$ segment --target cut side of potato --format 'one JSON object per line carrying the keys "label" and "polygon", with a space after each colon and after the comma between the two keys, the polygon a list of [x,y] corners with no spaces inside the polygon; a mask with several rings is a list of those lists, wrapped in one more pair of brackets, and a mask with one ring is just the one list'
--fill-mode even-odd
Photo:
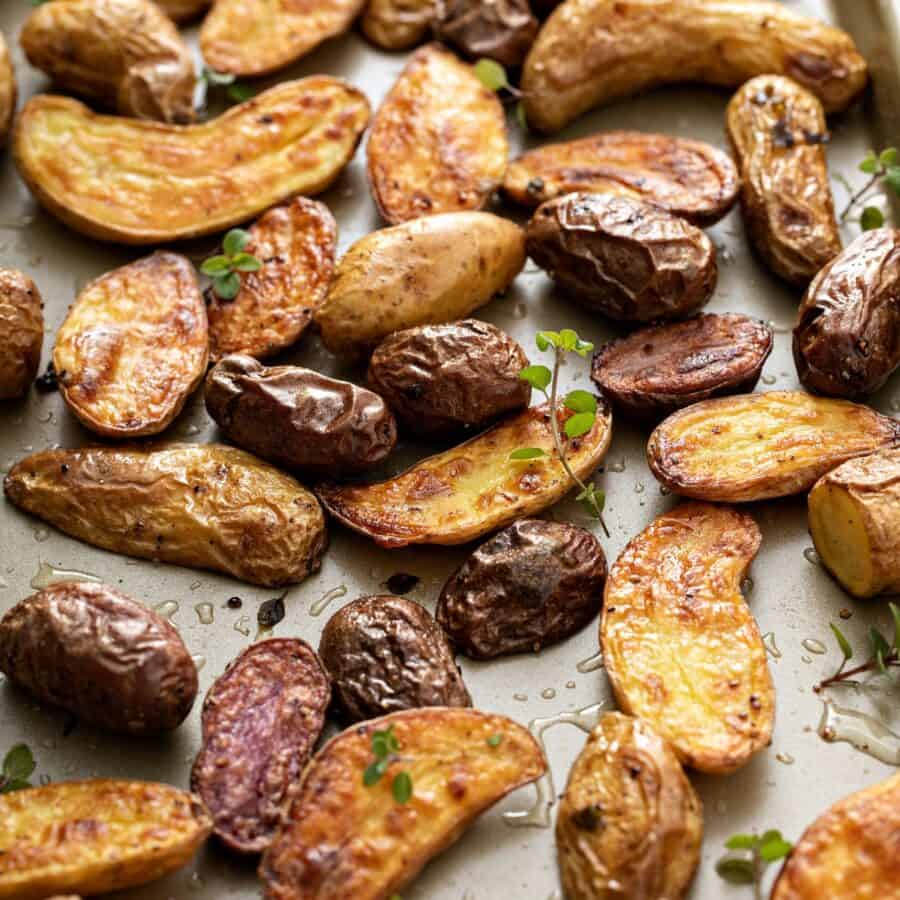
{"label": "cut side of potato", "polygon": [[606,584],[600,636],[605,667],[621,710],[648,721],[671,744],[683,764],[707,773],[726,774],[739,768],[770,742],[774,721],[774,689],[760,632],[739,588],[761,543],[761,533],[752,518],[731,508],[703,503],[685,503],[660,516],[629,543],[611,569]]}
{"label": "cut side of potato", "polygon": [[14,70],[4,36],[0,32],[0,149],[5,145],[7,135],[11,127],[16,108],[17,96],[17,84]]}
{"label": "cut side of potato", "polygon": [[[506,717],[460,708],[425,708],[400,712],[351,727],[328,742],[307,766],[299,792],[259,867],[266,900],[385,900],[410,882],[430,859],[455,842],[478,815],[513,790],[540,777],[548,766],[539,745],[527,730]],[[390,730],[398,745],[396,757],[379,780],[369,787],[363,784],[363,773],[373,761],[373,735]],[[391,793],[395,777],[404,771],[412,782],[412,795],[402,804]]]}
{"label": "cut side of potato", "polygon": [[434,12],[435,0],[370,0],[363,15],[361,22],[363,33],[375,45],[388,50],[397,50],[408,49],[425,40],[430,31],[430,26]]}

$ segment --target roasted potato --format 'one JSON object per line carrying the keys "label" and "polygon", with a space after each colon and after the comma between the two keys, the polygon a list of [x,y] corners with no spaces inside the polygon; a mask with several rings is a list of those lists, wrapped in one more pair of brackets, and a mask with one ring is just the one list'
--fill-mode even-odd
{"label": "roasted potato", "polygon": [[556,841],[561,880],[567,900],[619,900],[624,897],[678,899],[685,896],[699,862],[703,828],[701,803],[668,743],[646,722],[615,711],[603,715],[572,767],[560,804],[556,827]]}
{"label": "roasted potato", "polygon": [[726,118],[727,131],[742,177],[741,206],[747,232],[757,252],[776,274],[795,284],[806,285],[815,274],[841,251],[841,242],[828,175],[825,143],[829,137],[822,105],[814,94],[790,79],[773,75],[765,75],[752,79],[739,89],[729,103]]}
{"label": "roasted potato", "polygon": [[76,891],[85,895],[107,893],[144,884],[162,877],[188,864],[211,831],[211,820],[197,797],[168,785],[135,781],[95,779],[55,783],[0,795],[0,899],[5,900],[41,900],[57,892]]}
{"label": "roasted potato", "polygon": [[375,115],[367,145],[367,170],[374,198],[383,219],[394,225],[427,215],[482,209],[502,180],[507,165],[508,143],[504,112],[497,96],[483,85],[472,69],[439,44],[430,44],[415,52]]}
{"label": "roasted potato", "polygon": [[41,451],[21,460],[6,475],[3,488],[9,501],[74,537],[110,551],[187,566],[220,571],[252,583],[270,586],[300,582],[318,567],[327,542],[323,512],[313,496],[295,480],[245,452],[219,444],[160,444],[153,446],[94,447]]}
{"label": "roasted potato", "polygon": [[[524,516],[532,515],[554,504],[574,486],[559,463],[554,444],[547,405],[528,409],[502,421],[485,432],[456,447],[421,461],[400,475],[380,483],[365,485],[319,485],[318,495],[329,512],[343,524],[372,538],[377,544],[391,549],[414,544],[464,544]],[[612,422],[608,406],[600,400],[595,425],[584,437],[568,441],[567,462],[581,479],[591,474],[605,457],[611,438]],[[547,456],[524,461],[509,459],[512,451],[521,448],[541,448]],[[566,409],[559,412],[560,425],[570,414]]]}
{"label": "roasted potato", "polygon": [[[460,708],[430,708],[400,712],[349,728],[325,744],[304,772],[301,788],[272,844],[263,857],[259,871],[266,900],[379,900],[390,897],[413,879],[429,860],[457,840],[475,817],[514,789],[539,778],[548,768],[542,751],[526,729],[505,717]],[[400,745],[395,759],[375,785],[364,786],[361,774],[375,758],[372,751],[373,735],[388,731]],[[413,784],[409,801],[399,804],[392,796],[392,780],[405,771]]]}
{"label": "roasted potato", "polygon": [[863,397],[879,389],[900,364],[900,230],[881,228],[863,233],[817,274],[803,298],[793,333],[793,352],[800,380],[808,389],[832,396]]}
{"label": "roasted potato", "polygon": [[52,358],[60,389],[70,409],[86,427],[103,436],[120,438],[153,435],[165,430],[183,409],[185,402],[207,373],[208,341],[206,310],[193,265],[185,256],[160,251],[94,279],[81,291],[57,334]]}
{"label": "roasted potato", "polygon": [[330,378],[310,369],[293,366],[265,367],[250,356],[228,356],[211,369],[206,382],[205,399],[208,412],[230,440],[260,457],[290,468],[330,477],[354,473],[377,464],[387,457],[396,444],[397,432],[395,420],[382,398],[373,392],[346,381]]}
{"label": "roasted potato", "polygon": [[594,355],[591,377],[614,407],[632,418],[643,421],[653,421],[700,400],[722,395],[752,391],[773,346],[773,331],[766,323],[740,314],[704,314],[684,321],[648,327],[605,345]]}
{"label": "roasted potato", "polygon": [[202,714],[202,745],[191,772],[191,788],[209,808],[214,824],[214,833],[230,848],[243,853],[260,853],[268,846],[281,816],[320,735],[331,696],[330,680],[314,650],[302,640],[277,638],[253,644],[232,661],[206,694]]}
{"label": "roasted potato", "polygon": [[26,393],[34,380],[39,368],[44,334],[43,300],[33,280],[19,271],[0,267],[0,400],[20,397]]}
{"label": "roasted potato", "polygon": [[540,205],[529,223],[526,234],[526,253],[580,304],[611,319],[632,323],[681,317],[708,302],[717,282],[716,250],[710,239],[700,230],[684,220],[635,198],[610,194],[568,194]]}
{"label": "roasted potato", "polygon": [[774,689],[760,632],[741,593],[741,583],[761,543],[761,533],[752,518],[728,507],[702,503],[685,503],[660,516],[630,542],[612,566],[606,585],[600,635],[604,664],[620,709],[650,723],[671,745],[683,764],[707,773],[724,774],[737,770],[770,742],[774,720]]}
{"label": "roasted potato", "polygon": [[363,33],[372,42],[378,46],[388,50],[401,50],[410,48],[423,41],[429,33],[434,11],[435,0],[370,0],[361,21]]}
{"label": "roasted potato", "polygon": [[197,17],[211,6],[213,0],[154,0],[170,18],[179,23],[188,21]]}
{"label": "roasted potato", "polygon": [[17,604],[0,620],[0,671],[13,683],[35,695],[40,701],[62,707],[84,721],[109,731],[137,735],[151,734],[176,728],[190,712],[198,690],[197,669],[177,630],[171,623],[131,597],[105,584],[63,582],[51,585]]}
{"label": "roasted potato", "polygon": [[5,145],[6,137],[11,127],[16,109],[17,95],[17,83],[14,69],[9,54],[6,42],[2,32],[0,32],[0,149]]}
{"label": "roasted potato", "polygon": [[567,0],[556,9],[542,29],[526,60],[521,84],[528,124],[543,132],[556,131],[591,108],[668,83],[696,81],[733,88],[759,74],[784,74],[818,95],[828,113],[842,110],[858,96],[867,82],[867,65],[847,33],[792,10],[773,0],[645,0]]}
{"label": "roasted potato", "polygon": [[771,392],[705,400],[676,412],[663,421],[650,436],[647,449],[648,463],[654,475],[667,489],[696,499],[743,503],[807,492],[819,477],[846,460],[881,449],[900,445],[900,423],[865,407],[845,401],[813,397],[802,392]]}
{"label": "roasted potato", "polygon": [[337,225],[328,207],[317,201],[298,197],[288,203],[269,210],[249,230],[250,238],[244,251],[257,257],[264,265],[256,272],[242,273],[239,292],[232,300],[222,300],[211,288],[207,293],[210,346],[210,356],[214,362],[232,353],[242,353],[261,359],[266,359],[293,345],[305,331],[315,312],[324,302],[333,273],[337,240]]}
{"label": "roasted potato", "polygon": [[509,67],[519,66],[524,60],[538,32],[539,24],[530,7],[528,0],[496,0],[487,3],[480,0],[436,0],[432,27],[436,38],[457,50],[464,56],[472,59],[489,58]]}
{"label": "roasted potato", "polygon": [[367,235],[352,245],[339,263],[326,302],[315,316],[325,345],[331,352],[346,356],[357,356],[370,352],[388,334],[418,325],[459,321],[489,301],[494,295],[504,292],[525,264],[524,233],[514,222],[487,213],[469,212],[428,217]]}
{"label": "roasted potato", "polygon": [[315,194],[328,187],[351,158],[369,117],[369,103],[361,92],[342,81],[325,75],[279,84],[205,124],[179,126],[96,115],[76,100],[49,95],[34,96],[22,109],[15,132],[14,153],[19,172],[42,206],[65,223],[91,237],[129,244],[153,244],[219,232],[297,194]]}
{"label": "roasted potato", "polygon": [[379,344],[370,360],[367,378],[369,384],[391,407],[403,428],[416,435],[446,436],[468,429],[477,430],[489,424],[503,414],[527,407],[531,396],[531,386],[519,377],[519,372],[530,363],[520,345],[512,338],[494,325],[471,319],[457,323],[421,326],[394,333]]}

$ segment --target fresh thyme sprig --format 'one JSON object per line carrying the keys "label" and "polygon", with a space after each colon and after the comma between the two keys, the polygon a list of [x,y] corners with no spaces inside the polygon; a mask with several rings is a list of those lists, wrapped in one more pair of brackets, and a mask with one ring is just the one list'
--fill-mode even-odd
{"label": "fresh thyme sprig", "polygon": [[36,767],[35,761],[32,752],[26,744],[17,744],[10,749],[4,758],[0,772],[0,794],[6,793],[31,787],[29,780]]}
{"label": "fresh thyme sprig", "polygon": [[716,870],[720,877],[733,884],[753,884],[755,900],[762,900],[762,879],[768,865],[787,856],[794,846],[783,837],[780,831],[773,829],[766,831],[763,835],[749,834],[735,834],[724,843],[729,852],[723,855],[716,863]]}
{"label": "fresh thyme sprig", "polygon": [[854,191],[847,179],[842,176],[837,176],[839,181],[843,184],[850,196],[839,217],[840,224],[845,223],[854,211],[862,207],[859,217],[860,228],[865,231],[881,227],[884,223],[884,214],[877,206],[865,205],[875,191],[883,184],[900,197],[900,152],[894,147],[888,147],[877,154],[871,150],[858,166],[860,171],[870,176],[860,189]]}
{"label": "fresh thyme sprig", "polygon": [[[372,752],[375,758],[363,772],[363,784],[367,787],[371,787],[378,783],[387,771],[390,765],[396,760],[400,745],[393,730],[393,726],[389,726],[386,730],[374,730],[372,737]],[[413,795],[413,783],[410,774],[405,771],[401,771],[393,776],[391,787],[394,800],[399,804],[405,804]]]}
{"label": "fresh thyme sprig", "polygon": [[250,233],[241,229],[232,229],[225,236],[222,247],[223,253],[206,259],[201,265],[201,271],[212,279],[213,290],[221,299],[230,300],[236,296],[240,289],[241,282],[239,273],[258,271],[262,266],[261,260],[244,250],[250,240]]}

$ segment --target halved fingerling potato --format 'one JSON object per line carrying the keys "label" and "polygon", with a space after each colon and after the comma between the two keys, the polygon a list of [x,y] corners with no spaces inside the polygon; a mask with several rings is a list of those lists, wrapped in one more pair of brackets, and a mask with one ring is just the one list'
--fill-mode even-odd
{"label": "halved fingerling potato", "polygon": [[[259,874],[265,884],[265,900],[386,900],[412,880],[430,859],[455,842],[478,815],[511,791],[540,777],[546,770],[546,760],[536,741],[526,729],[506,717],[460,708],[426,708],[399,712],[350,727],[327,743],[307,766],[299,792],[260,865]],[[390,730],[398,745],[396,756],[380,779],[370,787],[363,784],[363,772],[373,761],[373,735]],[[407,802],[398,803],[392,795],[393,780],[401,772],[408,773],[413,791]]]}
{"label": "halved fingerling potato", "polygon": [[41,94],[28,101],[17,122],[13,149],[19,172],[42,206],[69,226],[91,237],[131,244],[159,243],[218,232],[248,219],[290,196],[320,192],[330,185],[352,156],[369,117],[369,103],[361,92],[340,80],[323,75],[277,85],[205,124],[182,126],[97,115],[73,99]]}
{"label": "halved fingerling potato", "polygon": [[177,23],[185,22],[195,18],[208,9],[212,4],[212,0],[155,0],[158,6],[162,8],[165,13]]}
{"label": "halved fingerling potato", "polygon": [[19,397],[25,394],[36,377],[40,362],[44,333],[43,301],[40,292],[31,278],[16,269],[0,268],[0,400]]}
{"label": "halved fingerling potato", "polygon": [[116,891],[153,881],[186,865],[211,832],[212,822],[198,797],[168,785],[136,781],[97,779],[56,783],[0,795],[0,899],[5,900],[41,900],[57,892],[76,892],[86,896]]}
{"label": "halved fingerling potato", "polygon": [[16,108],[17,96],[17,83],[15,73],[4,36],[0,32],[0,149],[5,145],[7,135],[11,127]]}
{"label": "halved fingerling potato", "polygon": [[370,41],[381,48],[389,50],[400,50],[412,47],[425,40],[429,33],[434,8],[435,0],[370,0],[362,17],[361,23],[363,32]]}
{"label": "halved fingerling potato", "polygon": [[707,773],[726,774],[738,769],[770,742],[774,721],[774,689],[760,632],[739,588],[761,543],[761,533],[751,517],[728,507],[703,503],[685,503],[660,516],[629,543],[610,570],[606,585],[600,635],[604,664],[621,710],[649,722],[671,745],[683,764]]}

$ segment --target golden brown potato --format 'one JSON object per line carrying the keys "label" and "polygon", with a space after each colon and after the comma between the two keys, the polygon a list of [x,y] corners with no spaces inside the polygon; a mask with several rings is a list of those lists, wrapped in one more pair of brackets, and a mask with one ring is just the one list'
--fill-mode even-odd
{"label": "golden brown potato", "polygon": [[822,898],[853,898],[857,900],[895,900],[899,897],[897,859],[897,836],[900,831],[900,773],[878,784],[850,795],[832,806],[806,830],[786,861],[772,890],[771,900],[818,900]]}
{"label": "golden brown potato", "polygon": [[208,9],[213,0],[155,0],[156,4],[161,7],[166,14],[175,21],[179,23],[191,20],[195,18]]}
{"label": "golden brown potato", "polygon": [[194,96],[196,77],[193,56],[174,24],[152,0],[56,0],[37,6],[25,22],[19,40],[30,63],[46,73],[62,88],[89,99],[96,100],[123,115],[166,122],[187,123],[195,119]]}
{"label": "golden brown potato", "polygon": [[0,268],[0,400],[19,397],[26,393],[37,373],[40,362],[44,330],[42,297],[32,279],[17,270]]}
{"label": "golden brown potato", "polygon": [[561,799],[556,828],[556,843],[562,884],[568,900],[620,900],[624,897],[679,899],[685,895],[699,862],[703,827],[701,803],[670,746],[645,722],[617,712],[604,713],[571,769],[565,791]]}
{"label": "golden brown potato", "polygon": [[397,331],[419,325],[457,321],[464,318],[507,288],[525,264],[524,232],[511,221],[480,211],[428,217],[371,233],[354,244],[340,260],[325,304],[315,316],[325,345],[331,352],[350,357],[368,353],[385,337]]}
{"label": "golden brown potato", "polygon": [[735,502],[754,501],[805,492],[826,472],[848,459],[900,444],[900,423],[863,406],[845,401],[815,397],[802,392],[776,391],[704,400],[672,414],[657,427],[648,441],[647,456],[652,473],[665,487],[685,496],[714,501]]}
{"label": "golden brown potato", "polygon": [[[316,491],[329,512],[345,525],[372,538],[379,545],[393,549],[411,544],[460,544],[496,530],[523,516],[533,515],[559,501],[574,485],[563,470],[555,451],[547,406],[533,407],[505,420],[461,445],[428,458],[395,477],[380,483],[365,485],[320,485]],[[568,440],[567,459],[573,471],[583,479],[588,477],[602,461],[611,440],[612,424],[608,406],[599,399],[597,419],[591,431],[581,438]],[[509,459],[511,451],[521,448],[542,448],[548,456],[525,461]],[[564,409],[558,416],[561,425],[571,413]]]}
{"label": "golden brown potato", "polygon": [[56,783],[0,795],[0,899],[5,900],[43,900],[53,893],[71,891],[92,895],[120,890],[156,880],[188,864],[211,831],[212,822],[198,797],[165,784],[134,781],[96,779]]}
{"label": "golden brown potato", "polygon": [[383,49],[392,50],[408,49],[425,40],[430,31],[430,26],[433,15],[435,0],[370,0],[361,21],[363,33],[372,42]]}
{"label": "golden brown potato", "polygon": [[6,138],[11,126],[15,112],[17,97],[17,82],[5,39],[0,31],[0,149],[4,146]]}
{"label": "golden brown potato", "polygon": [[15,133],[14,152],[19,172],[41,204],[69,226],[92,237],[131,244],[157,243],[215,233],[242,222],[294,194],[315,194],[327,188],[351,158],[369,117],[369,103],[361,92],[344,82],[324,75],[280,84],[204,124],[180,126],[96,115],[76,100],[44,94],[31,99],[22,110]]}
{"label": "golden brown potato", "polygon": [[495,93],[486,89],[469,65],[435,42],[416,51],[374,117],[367,146],[368,174],[376,204],[384,219],[392,225],[431,214],[481,209],[501,182],[507,165],[508,145],[504,112]]}
{"label": "golden brown potato", "polygon": [[70,409],[86,427],[103,436],[123,438],[159,434],[179,415],[186,401],[207,373],[208,346],[206,310],[193,265],[187,258],[174,253],[160,251],[94,279],[79,293],[56,337],[53,360],[61,392]]}
{"label": "golden brown potato", "polygon": [[143,558],[223,572],[251,583],[272,586],[299,582],[318,568],[327,542],[323,512],[313,496],[293,479],[244,451],[222,445],[160,444],[136,447],[98,447],[40,451],[18,462],[5,478],[4,489],[9,501],[74,537],[107,550]]}
{"label": "golden brown potato", "polygon": [[660,516],[629,543],[611,569],[606,585],[600,635],[605,667],[621,710],[648,721],[672,746],[682,763],[705,773],[726,774],[739,768],[770,742],[774,720],[774,690],[760,633],[739,588],[759,547],[762,535],[752,518],[728,507],[702,503],[685,503]]}
{"label": "golden brown potato", "polygon": [[528,125],[545,132],[556,131],[591,108],[668,83],[697,82],[734,87],[761,73],[786,74],[816,94],[830,113],[844,108],[862,91],[867,79],[867,66],[847,33],[794,11],[772,0],[633,0],[567,0],[556,9],[539,34],[526,61],[521,82]]}
{"label": "golden brown potato", "polygon": [[[525,728],[505,717],[462,708],[426,708],[399,712],[351,727],[327,742],[305,770],[299,792],[260,865],[259,873],[265,884],[265,900],[386,900],[412,881],[427,862],[459,838],[468,825],[481,813],[511,791],[542,776],[548,765],[537,743]],[[389,731],[399,744],[398,757],[374,786],[364,786],[361,774],[373,760],[373,735]],[[412,781],[412,795],[401,805],[392,796],[393,779],[404,771]]]}

